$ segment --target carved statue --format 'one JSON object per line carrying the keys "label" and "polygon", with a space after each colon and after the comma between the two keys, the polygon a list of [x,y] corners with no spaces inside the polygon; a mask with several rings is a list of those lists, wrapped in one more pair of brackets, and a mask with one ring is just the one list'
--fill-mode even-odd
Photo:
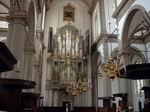
{"label": "carved statue", "polygon": [[109,78],[114,79],[116,77],[117,71],[118,69],[116,64],[118,63],[115,63],[115,59],[114,58],[110,58],[106,66],[105,71],[107,73],[108,77],[111,77]]}
{"label": "carved statue", "polygon": [[82,81],[81,86],[81,88],[83,92],[86,92],[88,89],[88,83],[84,77],[83,83]]}
{"label": "carved statue", "polygon": [[80,91],[77,90],[77,86],[75,82],[72,82],[71,87],[70,93],[72,96],[76,96],[80,93],[77,93]]}

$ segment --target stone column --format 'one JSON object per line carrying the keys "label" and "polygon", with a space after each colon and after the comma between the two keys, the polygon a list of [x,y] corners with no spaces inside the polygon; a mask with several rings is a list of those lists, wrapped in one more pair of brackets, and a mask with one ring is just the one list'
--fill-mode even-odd
{"label": "stone column", "polygon": [[[107,33],[106,30],[106,24],[105,11],[105,7],[104,0],[99,0],[99,4],[100,10],[99,8],[100,12],[100,16],[101,28],[101,33],[102,35]],[[111,96],[111,80],[105,75],[108,75],[103,72],[104,75],[103,80],[103,95],[104,97],[108,97]],[[104,57],[103,58],[105,59],[102,59],[106,64],[109,57],[108,44],[104,42],[106,42],[105,38],[103,41],[104,45],[103,43],[104,49],[105,53],[104,51]]]}
{"label": "stone column", "polygon": [[36,87],[34,91],[37,93],[40,93],[40,89],[41,81],[41,76],[39,68],[39,63],[38,62],[34,62],[34,66],[33,64],[34,68],[34,70],[32,80],[34,80],[36,83]]}
{"label": "stone column", "polygon": [[[107,77],[107,75],[108,74],[104,73],[103,84],[103,93],[104,97],[110,97],[111,95],[111,79]],[[105,50],[104,55],[104,59],[106,65],[109,58],[109,48],[108,44],[110,43],[104,43],[104,52]]]}
{"label": "stone column", "polygon": [[98,79],[97,78],[99,77],[95,76],[98,74],[92,73],[92,103],[93,105],[92,106],[98,107],[98,102],[97,104],[98,99],[97,101],[98,95]]}
{"label": "stone column", "polygon": [[[89,88],[86,94],[84,94],[85,99],[84,100],[84,104],[87,106],[91,106],[92,104],[92,91],[93,93],[92,89],[91,85],[92,87],[92,79],[91,66],[91,55],[89,55],[88,58],[88,62],[87,69],[88,67],[87,72],[87,80],[89,84]],[[89,51],[89,54],[91,54],[91,51]],[[91,42],[91,39],[90,37],[90,41]],[[90,43],[90,45],[92,44]]]}
{"label": "stone column", "polygon": [[[23,76],[23,70],[22,72],[23,68],[24,52],[24,38],[26,34],[25,33],[25,13],[20,14],[19,12],[15,12],[17,13],[9,17],[12,19],[13,19],[13,26],[10,27],[13,27],[12,32],[8,32],[11,33],[7,35],[10,36],[7,38],[12,38],[8,40],[8,44],[11,44],[9,45],[8,46],[10,50],[16,58],[18,61],[18,65],[17,63],[14,67],[14,70],[13,71],[8,73],[7,75],[9,75],[6,77],[11,78],[22,78]],[[23,17],[20,17],[21,16]]]}
{"label": "stone column", "polygon": [[[9,23],[8,26],[8,32],[7,41],[7,45],[9,49],[11,48],[12,40],[13,26],[14,26],[13,23],[13,18],[9,17],[7,17],[8,23]],[[14,3],[10,2],[10,8],[9,12],[12,13],[13,11],[13,4]]]}
{"label": "stone column", "polygon": [[[52,92],[51,92],[51,90],[48,90],[45,87],[47,85],[47,74],[48,73],[46,68],[47,68],[47,56],[46,55],[43,56],[43,67],[42,67],[43,69],[42,69],[42,73],[44,73],[42,74],[42,82],[41,82],[41,88],[42,90],[41,90],[41,95],[44,96],[43,102],[44,106],[48,106],[48,102],[47,99],[49,99],[49,95],[51,95]],[[46,51],[45,52],[43,51],[44,54],[46,53]],[[50,92],[49,92],[50,91]]]}
{"label": "stone column", "polygon": [[7,43],[8,48],[11,48],[11,43],[12,45],[11,41],[12,43],[11,39],[12,41],[11,35],[12,37],[13,27],[13,20],[11,18],[7,18],[8,20],[9,25],[8,26],[8,30]]}
{"label": "stone column", "polygon": [[30,47],[25,47],[24,52],[25,52],[25,56],[24,60],[25,58],[24,63],[24,75],[23,79],[33,81],[35,81],[35,77],[33,73],[33,70],[34,66],[33,65],[34,61],[33,63],[34,59],[33,61],[35,51],[34,47],[32,47],[28,46]]}
{"label": "stone column", "polygon": [[[101,72],[102,77],[99,77],[98,80],[98,97],[110,97],[111,95],[111,79],[108,78],[106,72],[105,74],[103,67],[100,72]],[[102,43],[104,44],[102,45],[103,47],[104,52],[105,50],[104,55],[101,60],[103,64],[104,62],[106,64],[109,57],[108,44],[104,39]],[[101,106],[102,108],[103,104],[101,100],[100,100],[99,99],[98,106]]]}
{"label": "stone column", "polygon": [[11,0],[10,2],[10,6],[11,8],[9,17],[8,17],[10,21],[8,22],[10,22],[8,35],[8,39],[7,43],[8,47],[13,54],[16,58],[18,61],[18,65],[17,63],[14,67],[14,70],[10,72],[7,73],[7,77],[10,78],[18,78],[22,79],[23,77],[23,67],[24,61],[23,63],[24,57],[24,40],[26,36],[25,31],[26,33],[25,24],[26,18],[25,5],[23,0],[19,0],[19,6],[21,7],[21,11],[15,4],[16,0]]}
{"label": "stone column", "polygon": [[[129,104],[130,102],[132,105],[133,100],[132,102],[133,95],[132,97],[133,91],[131,90],[133,90],[131,81],[126,79],[119,79],[119,92],[122,93],[128,93],[127,99]],[[129,50],[125,50],[124,52],[123,50],[123,55],[119,58],[123,60],[122,61],[121,63],[125,65],[122,66],[125,66],[129,64],[130,64],[129,61],[129,55],[130,55],[128,51]]]}

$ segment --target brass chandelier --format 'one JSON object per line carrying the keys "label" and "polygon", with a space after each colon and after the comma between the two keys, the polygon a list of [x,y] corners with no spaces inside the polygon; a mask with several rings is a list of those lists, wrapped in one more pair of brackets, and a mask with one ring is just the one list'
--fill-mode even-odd
{"label": "brass chandelier", "polygon": [[[126,72],[127,72],[125,64],[122,62],[123,63],[121,67],[120,61],[121,60],[116,57],[110,57],[105,65],[103,65],[104,71],[106,73],[107,77],[111,78],[109,79],[114,79],[118,77],[126,77]],[[120,68],[122,68],[123,72],[120,71]]]}
{"label": "brass chandelier", "polygon": [[104,71],[110,79],[115,79],[116,78],[118,73],[119,73],[118,67],[118,63],[116,62],[119,61],[115,58],[110,57],[108,60],[108,61],[105,66],[104,69]]}

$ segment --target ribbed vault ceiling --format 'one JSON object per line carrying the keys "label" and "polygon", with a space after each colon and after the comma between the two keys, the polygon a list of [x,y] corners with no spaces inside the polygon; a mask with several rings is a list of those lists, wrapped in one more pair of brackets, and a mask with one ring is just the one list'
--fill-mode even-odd
{"label": "ribbed vault ceiling", "polygon": [[5,18],[7,16],[8,16],[10,4],[10,1],[8,0],[0,0],[0,18],[1,20]]}
{"label": "ribbed vault ceiling", "polygon": [[11,7],[10,6],[10,0],[0,0],[0,4],[6,7],[7,8]]}
{"label": "ribbed vault ceiling", "polygon": [[[0,6],[1,4],[0,9],[1,9],[0,13],[1,12],[3,12],[7,13],[7,11],[6,10],[2,10],[3,9],[5,8],[2,8],[1,7],[2,6],[6,8],[5,9],[8,9],[9,11],[10,5],[10,0],[0,0]],[[84,2],[88,5],[89,9],[89,10],[93,7],[94,3],[98,0],[81,0]],[[45,1],[49,1],[49,2],[54,0],[47,0]],[[2,14],[1,15],[2,17]]]}
{"label": "ribbed vault ceiling", "polygon": [[98,0],[81,0],[83,1],[90,7],[92,7],[93,3]]}

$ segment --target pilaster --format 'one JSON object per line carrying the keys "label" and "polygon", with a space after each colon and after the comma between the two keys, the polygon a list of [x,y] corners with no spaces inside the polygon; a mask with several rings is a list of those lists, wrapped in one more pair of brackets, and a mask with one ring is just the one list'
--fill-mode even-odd
{"label": "pilaster", "polygon": [[33,72],[33,66],[34,68],[33,62],[34,64],[33,60],[34,62],[33,58],[35,57],[33,57],[35,52],[35,48],[34,47],[26,46],[24,50],[25,55],[24,62],[24,79],[26,80],[30,80],[35,81],[35,76],[32,75],[34,75]]}
{"label": "pilaster", "polygon": [[100,14],[100,21],[101,25],[100,23],[101,29],[101,33],[106,33],[106,25],[105,12],[105,7],[104,0],[99,0],[99,6],[100,10],[99,8],[100,12],[99,10]]}
{"label": "pilaster", "polygon": [[33,79],[36,83],[36,87],[34,91],[34,92],[38,93],[42,92],[40,91],[41,89],[40,90],[41,85],[40,87],[41,83],[41,76],[39,68],[39,63],[38,62],[34,62],[33,67],[34,65],[34,70],[32,78],[32,81]]}

